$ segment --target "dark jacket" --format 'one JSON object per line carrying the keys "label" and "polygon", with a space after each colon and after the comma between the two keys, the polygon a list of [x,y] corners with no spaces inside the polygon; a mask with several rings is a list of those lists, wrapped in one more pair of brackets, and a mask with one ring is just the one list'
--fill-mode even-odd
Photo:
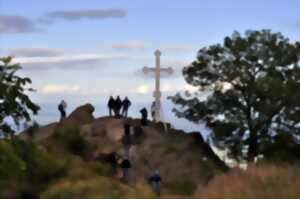
{"label": "dark jacket", "polygon": [[114,108],[114,107],[116,103],[114,99],[112,98],[110,98],[108,102],[108,107],[110,108]]}
{"label": "dark jacket", "polygon": [[148,178],[149,183],[150,182],[161,182],[162,180],[160,176],[156,174],[153,175]]}
{"label": "dark jacket", "polygon": [[120,110],[122,106],[122,102],[120,98],[118,97],[115,101],[115,108]]}
{"label": "dark jacket", "polygon": [[131,101],[130,100],[126,98],[126,99],[123,100],[122,105],[124,109],[128,109],[131,105]]}
{"label": "dark jacket", "polygon": [[120,167],[126,169],[131,168],[131,164],[129,160],[126,159],[122,161],[120,165]]}

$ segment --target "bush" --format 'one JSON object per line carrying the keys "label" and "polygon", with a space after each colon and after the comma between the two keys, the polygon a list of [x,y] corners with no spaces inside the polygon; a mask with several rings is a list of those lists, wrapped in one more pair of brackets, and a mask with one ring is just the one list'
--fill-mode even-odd
{"label": "bush", "polygon": [[84,156],[86,156],[90,150],[92,148],[91,147],[88,142],[84,137],[84,136],[80,134],[80,130],[77,128],[69,128],[67,129],[58,129],[54,132],[53,137],[55,143],[57,144],[66,151],[75,155]]}
{"label": "bush", "polygon": [[64,165],[62,161],[57,159],[50,154],[42,151],[33,143],[21,141],[16,138],[12,141],[0,141],[0,198],[28,198],[32,199],[39,198],[40,192],[44,190],[51,181],[60,177],[64,174]]}
{"label": "bush", "polygon": [[34,122],[26,131],[26,132],[30,138],[34,138],[37,130],[39,129],[39,124],[36,122]]}
{"label": "bush", "polygon": [[197,188],[197,185],[193,182],[187,181],[183,181],[181,182],[177,181],[175,182],[165,182],[167,183],[163,184],[163,188],[165,189],[167,193],[179,195],[188,196],[192,196],[195,192]]}
{"label": "bush", "polygon": [[195,198],[206,199],[220,199],[218,198],[227,199],[264,199],[268,198],[277,199],[298,199],[300,194],[300,189],[299,191],[300,183],[299,179],[300,177],[300,171],[299,167],[292,167],[264,166],[256,167],[258,166],[251,166],[245,171],[235,169],[226,174],[217,177],[209,183],[209,185],[201,190],[196,194]]}
{"label": "bush", "polygon": [[153,195],[150,190],[151,189],[146,189],[138,187],[137,189],[127,187],[123,185],[119,182],[108,178],[101,177],[99,178],[88,179],[82,180],[65,180],[51,186],[46,192],[41,195],[41,199],[99,199],[97,198],[106,199],[154,199]]}

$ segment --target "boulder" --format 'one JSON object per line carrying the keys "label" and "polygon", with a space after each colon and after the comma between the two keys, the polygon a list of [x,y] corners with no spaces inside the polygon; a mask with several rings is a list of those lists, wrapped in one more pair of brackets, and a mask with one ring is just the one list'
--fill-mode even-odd
{"label": "boulder", "polygon": [[60,126],[64,128],[79,126],[91,123],[95,120],[94,115],[93,117],[94,108],[92,105],[88,103],[77,108],[64,120],[60,123]]}

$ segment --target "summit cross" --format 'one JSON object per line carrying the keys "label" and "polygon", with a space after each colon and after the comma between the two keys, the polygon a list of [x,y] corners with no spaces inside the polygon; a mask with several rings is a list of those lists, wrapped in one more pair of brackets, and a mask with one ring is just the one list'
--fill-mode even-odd
{"label": "summit cross", "polygon": [[173,69],[171,67],[165,68],[161,68],[160,63],[161,52],[160,50],[156,50],[154,53],[156,62],[156,67],[154,68],[146,67],[146,65],[143,69],[143,71],[146,75],[147,74],[151,72],[155,73],[155,90],[153,94],[153,96],[155,99],[155,112],[154,116],[155,116],[154,120],[158,123],[161,119],[160,111],[161,109],[161,100],[160,102],[161,97],[160,84],[161,73],[164,72],[171,74],[173,73]]}

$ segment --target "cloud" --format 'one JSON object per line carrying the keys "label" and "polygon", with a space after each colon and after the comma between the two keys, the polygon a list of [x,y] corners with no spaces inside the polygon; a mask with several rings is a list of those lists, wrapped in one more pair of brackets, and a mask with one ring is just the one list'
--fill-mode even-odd
{"label": "cloud", "polygon": [[93,9],[91,10],[87,10],[67,11],[56,11],[50,12],[45,15],[46,18],[57,19],[61,19],[69,21],[75,21],[84,19],[88,19],[99,20],[113,18],[123,18],[127,16],[127,11],[123,9]]}
{"label": "cloud", "polygon": [[144,50],[146,45],[145,44],[144,42],[140,41],[126,41],[128,42],[123,42],[107,44],[100,45],[101,48],[108,48],[116,50],[123,50],[121,51],[128,50]]}
{"label": "cloud", "polygon": [[0,34],[7,34],[26,33],[30,33],[39,31],[39,30],[34,22],[27,18],[22,16],[4,15],[0,15]]}
{"label": "cloud", "polygon": [[37,70],[42,70],[55,68],[64,69],[87,69],[88,66],[90,70],[90,68],[93,67],[97,67],[109,64],[109,62],[110,62],[122,59],[126,59],[128,57],[121,55],[109,55],[89,54],[77,54],[73,55],[67,55],[48,57],[19,57],[14,60],[15,63],[20,63],[23,67],[24,65],[24,69]]}
{"label": "cloud", "polygon": [[110,92],[107,90],[102,90],[90,88],[84,88],[78,85],[57,84],[46,84],[38,89],[38,92],[44,95],[66,95],[73,96],[90,97],[102,95],[108,95]]}
{"label": "cloud", "polygon": [[33,47],[29,48],[14,48],[10,49],[8,54],[12,55],[10,56],[21,57],[53,57],[58,56],[63,54],[62,51],[57,50],[48,48],[38,47]]}
{"label": "cloud", "polygon": [[166,46],[162,46],[161,49],[163,51],[171,52],[182,53],[186,53],[195,52],[197,51],[197,47],[189,45],[164,45]]}

